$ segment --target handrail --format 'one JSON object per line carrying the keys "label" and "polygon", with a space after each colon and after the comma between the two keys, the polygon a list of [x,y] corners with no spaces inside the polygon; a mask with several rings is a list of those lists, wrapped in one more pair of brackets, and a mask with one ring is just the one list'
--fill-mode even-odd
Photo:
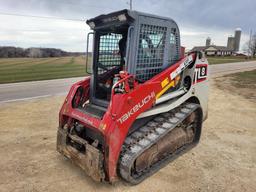
{"label": "handrail", "polygon": [[128,62],[131,62],[129,61],[130,55],[130,42],[131,36],[130,38],[132,31],[133,29],[134,31],[134,27],[132,26],[131,25],[128,29],[127,38],[126,53],[126,61],[125,59],[126,69],[124,70],[128,70],[128,66],[127,68]]}
{"label": "handrail", "polygon": [[[86,52],[86,73],[91,74],[91,72],[88,72],[88,56],[89,42],[89,36],[95,33],[93,32],[89,32],[87,35],[87,39]],[[92,60],[93,62],[93,57]]]}
{"label": "handrail", "polygon": [[[112,97],[115,93],[115,88],[120,84],[126,81],[130,78],[133,77],[134,79],[134,75],[129,75],[121,79],[112,86],[111,95],[111,106],[113,105],[113,97]],[[114,114],[113,112],[113,108],[112,106],[110,110],[110,112],[112,116],[112,118],[115,118],[116,116],[115,112]]]}
{"label": "handrail", "polygon": [[121,79],[112,86],[111,95],[114,95],[115,91],[114,93],[116,87],[118,87],[116,86],[124,82],[130,78],[135,76],[133,75],[129,75]]}

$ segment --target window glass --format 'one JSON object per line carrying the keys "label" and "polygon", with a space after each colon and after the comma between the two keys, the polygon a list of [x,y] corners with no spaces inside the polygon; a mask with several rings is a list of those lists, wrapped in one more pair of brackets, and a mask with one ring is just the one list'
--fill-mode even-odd
{"label": "window glass", "polygon": [[114,67],[115,66],[119,66],[120,64],[119,44],[119,42],[122,37],[122,35],[121,34],[109,33],[110,34],[101,35],[100,37],[99,46],[98,65],[100,66],[98,69],[98,74],[100,74]]}
{"label": "window glass", "polygon": [[177,63],[175,62],[179,59],[178,56],[178,50],[179,48],[177,44],[177,40],[175,32],[171,32],[173,33],[170,33],[169,45],[170,49],[168,50],[170,50],[168,54],[169,54],[168,59],[169,66],[170,65],[174,63]]}
{"label": "window glass", "polygon": [[172,45],[176,44],[175,37],[175,36],[172,32],[170,35],[170,44]]}
{"label": "window glass", "polygon": [[137,79],[142,80],[140,81],[145,81],[149,79],[162,70],[164,55],[165,41],[167,29],[166,27],[157,26],[144,24],[141,24],[140,28],[139,45],[137,57],[136,75]]}

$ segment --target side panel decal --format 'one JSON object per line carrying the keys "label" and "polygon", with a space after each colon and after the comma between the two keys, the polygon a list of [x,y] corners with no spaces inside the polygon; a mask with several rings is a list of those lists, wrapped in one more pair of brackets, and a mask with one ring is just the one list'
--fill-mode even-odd
{"label": "side panel decal", "polygon": [[206,64],[198,64],[197,66],[196,64],[194,79],[193,84],[201,82],[205,80],[206,80],[208,72],[208,65]]}

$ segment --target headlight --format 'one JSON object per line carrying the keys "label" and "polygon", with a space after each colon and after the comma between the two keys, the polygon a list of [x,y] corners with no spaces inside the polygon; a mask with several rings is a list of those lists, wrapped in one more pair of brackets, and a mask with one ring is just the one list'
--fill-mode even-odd
{"label": "headlight", "polygon": [[126,17],[125,14],[122,14],[118,16],[119,21],[126,21]]}

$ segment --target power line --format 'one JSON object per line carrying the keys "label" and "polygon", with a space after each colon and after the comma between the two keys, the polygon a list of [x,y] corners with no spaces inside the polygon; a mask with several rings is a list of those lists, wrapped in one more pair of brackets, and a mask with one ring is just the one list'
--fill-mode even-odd
{"label": "power line", "polygon": [[[33,15],[23,14],[15,13],[1,12],[0,10],[0,15],[16,16],[23,17],[39,18],[46,19],[60,20],[75,21],[83,22],[86,20],[80,19],[74,19],[58,17],[48,16],[43,16]],[[87,4],[83,3],[75,3],[59,0],[52,0],[53,2],[55,1],[57,3],[56,1],[59,1],[61,5],[62,4],[66,4],[74,6],[80,6],[93,7],[98,9],[102,9],[117,10],[117,9],[112,8],[108,7],[104,7],[96,5]],[[129,4],[127,1],[127,5],[128,3],[130,7],[130,10],[132,10],[132,0],[130,0]]]}
{"label": "power line", "polygon": [[85,20],[81,19],[76,19],[64,18],[58,17],[46,16],[30,15],[24,14],[10,13],[4,12],[0,12],[0,15],[12,16],[25,17],[37,18],[48,19],[59,20],[74,21],[85,22]]}
{"label": "power line", "polygon": [[[15,13],[1,12],[0,10],[0,15],[14,16],[23,17],[39,18],[44,19],[62,20],[73,21],[85,22],[85,19],[74,19],[58,17],[50,16],[45,16],[33,15],[23,14]],[[95,5],[86,4],[82,3],[73,3],[65,1],[59,0],[51,0],[54,1],[57,3],[56,1],[61,1],[60,5],[61,4],[66,4],[76,6],[82,6],[93,7],[99,9],[104,9],[115,10],[117,9],[107,7],[103,7]],[[132,10],[132,0],[130,0],[130,2],[128,3],[130,7],[130,10]]]}
{"label": "power line", "polygon": [[57,3],[56,1],[57,1],[61,2],[58,4],[65,4],[75,6],[79,6],[79,7],[83,6],[87,7],[91,7],[99,9],[105,9],[114,10],[118,10],[114,8],[101,6],[88,4],[84,3],[76,3],[68,1],[58,0],[52,0],[50,0],[54,2],[55,1],[55,3]]}

